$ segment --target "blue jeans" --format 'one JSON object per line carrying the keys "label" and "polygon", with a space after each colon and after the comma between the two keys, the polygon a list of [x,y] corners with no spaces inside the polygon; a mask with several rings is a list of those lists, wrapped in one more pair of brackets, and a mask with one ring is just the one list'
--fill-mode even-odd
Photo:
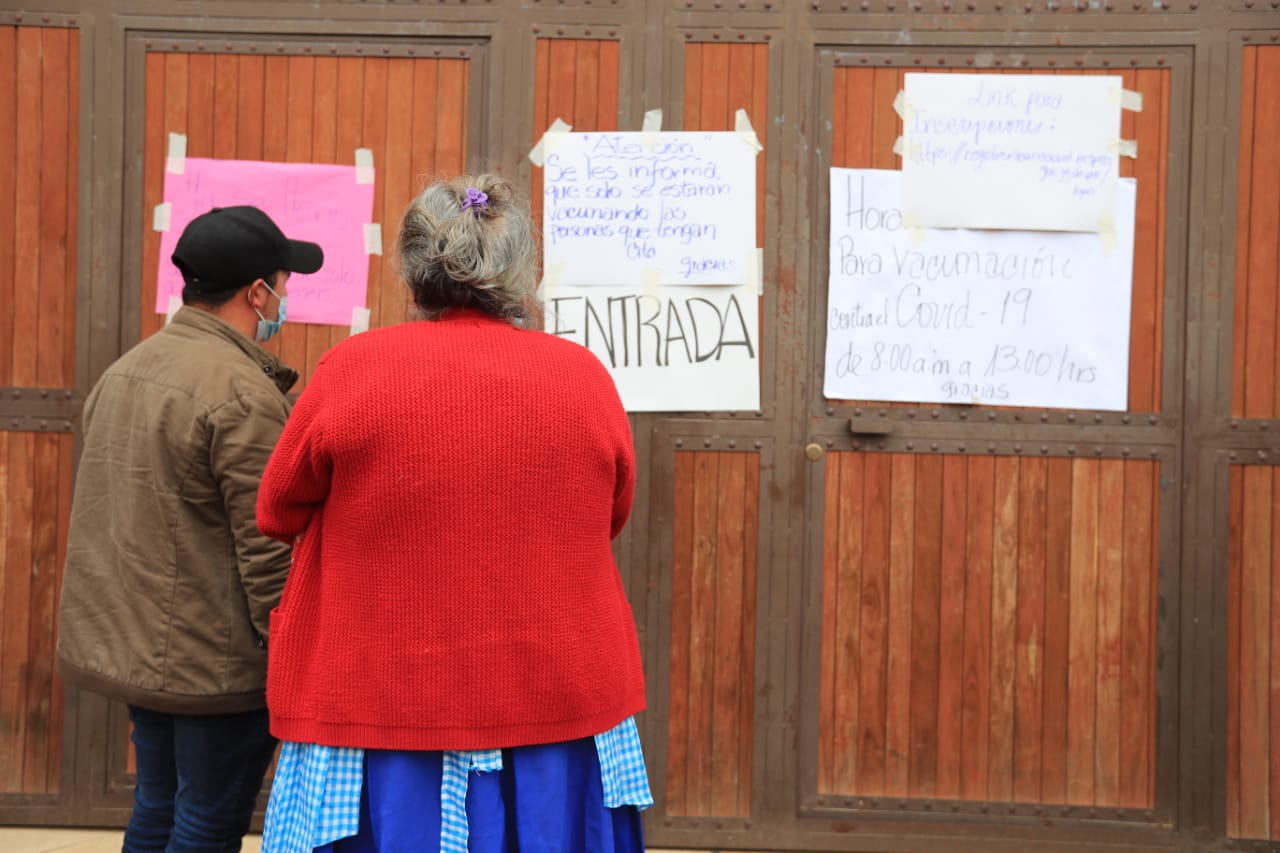
{"label": "blue jeans", "polygon": [[277,742],[269,733],[267,710],[215,715],[185,715],[162,713],[130,706],[137,771],[134,809],[124,835],[123,853],[237,853],[250,823],[256,800]]}

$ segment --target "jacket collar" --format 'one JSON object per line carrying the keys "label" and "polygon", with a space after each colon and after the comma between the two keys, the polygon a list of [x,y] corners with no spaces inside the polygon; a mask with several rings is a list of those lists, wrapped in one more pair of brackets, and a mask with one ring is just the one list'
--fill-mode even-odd
{"label": "jacket collar", "polygon": [[237,330],[210,312],[185,306],[174,313],[172,324],[188,327],[203,333],[222,338],[235,345],[261,367],[263,371],[284,394],[298,381],[299,373],[288,366]]}

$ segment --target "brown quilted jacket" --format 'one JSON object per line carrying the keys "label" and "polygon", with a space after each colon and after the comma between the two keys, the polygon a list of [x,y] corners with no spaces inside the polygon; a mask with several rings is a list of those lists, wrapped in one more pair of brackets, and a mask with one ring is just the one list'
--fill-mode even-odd
{"label": "brown quilted jacket", "polygon": [[64,679],[75,686],[153,710],[176,713],[228,713],[263,708],[269,611],[277,604],[290,564],[290,547],[258,532],[254,507],[261,475],[291,409],[284,393],[297,381],[297,373],[211,313],[188,307],[180,310],[168,326],[127,353],[108,369],[86,400],[83,421],[83,446],[74,495],[59,616],[58,665]]}

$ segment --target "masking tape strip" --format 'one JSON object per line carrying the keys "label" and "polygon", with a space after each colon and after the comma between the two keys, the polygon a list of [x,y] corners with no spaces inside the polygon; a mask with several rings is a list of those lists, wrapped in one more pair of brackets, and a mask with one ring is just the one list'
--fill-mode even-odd
{"label": "masking tape strip", "polygon": [[908,212],[902,218],[902,222],[910,239],[914,245],[918,246],[925,242],[925,231],[918,218],[914,212]]}
{"label": "masking tape strip", "polygon": [[356,177],[355,182],[358,184],[370,184],[374,183],[374,159],[373,150],[366,148],[357,148],[355,152]]}
{"label": "masking tape strip", "polygon": [[757,248],[754,254],[755,274],[757,289],[757,296],[763,296],[764,292],[764,248]]}
{"label": "masking tape strip", "polygon": [[893,109],[904,122],[909,122],[914,113],[914,109],[906,100],[904,90],[899,90],[893,102]]}
{"label": "masking tape strip", "polygon": [[368,331],[371,318],[371,309],[363,307],[353,307],[351,317],[350,334],[353,335]]}
{"label": "masking tape strip", "polygon": [[185,161],[187,146],[187,138],[184,134],[170,133],[168,140],[168,148],[166,162],[166,171],[175,174],[183,174],[185,170]]}
{"label": "masking tape strip", "polygon": [[893,152],[900,157],[904,157],[904,148],[905,148],[903,139],[900,135],[895,141],[892,148]]}
{"label": "masking tape strip", "polygon": [[641,131],[645,133],[656,133],[661,131],[662,127],[663,113],[661,108],[646,111],[643,118]]}
{"label": "masking tape strip", "polygon": [[382,236],[380,223],[364,223],[363,229],[365,253],[369,255],[382,255]]}
{"label": "masking tape strip", "polygon": [[641,290],[644,295],[657,297],[661,289],[661,279],[659,269],[654,267],[647,267],[642,270],[642,286]]}
{"label": "masking tape strip", "polygon": [[183,304],[180,296],[171,294],[168,298],[167,307],[165,318],[165,324],[168,325],[172,320],[174,316]]}
{"label": "masking tape strip", "polygon": [[167,232],[171,226],[172,204],[169,202],[163,202],[155,206],[153,210],[153,230],[160,232]]}
{"label": "masking tape strip", "polygon": [[1135,159],[1138,155],[1138,145],[1137,140],[1129,140],[1117,139],[1111,140],[1108,144],[1108,152]]}
{"label": "masking tape strip", "polygon": [[572,126],[564,122],[560,118],[556,118],[552,125],[547,130],[528,154],[528,159],[536,166],[540,167],[544,165],[546,156],[554,145],[554,141],[550,137],[556,134],[568,133],[572,130]]}
{"label": "masking tape strip", "polygon": [[748,117],[745,109],[740,108],[736,111],[735,118],[735,131],[744,142],[750,147],[754,149],[757,154],[763,150],[763,146],[759,143],[758,138]]}
{"label": "masking tape strip", "polygon": [[1122,109],[1137,112],[1141,112],[1143,108],[1143,97],[1141,93],[1133,90],[1123,89],[1118,86],[1111,86],[1108,91],[1108,102],[1112,105],[1119,105]]}
{"label": "masking tape strip", "polygon": [[1104,254],[1109,255],[1117,248],[1118,242],[1117,233],[1113,219],[1110,214],[1102,214],[1098,220],[1098,233],[1101,241]]}

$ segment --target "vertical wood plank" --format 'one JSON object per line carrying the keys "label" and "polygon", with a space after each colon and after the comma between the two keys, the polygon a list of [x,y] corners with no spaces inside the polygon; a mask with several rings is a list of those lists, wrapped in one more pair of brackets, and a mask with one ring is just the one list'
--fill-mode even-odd
{"label": "vertical wood plank", "polygon": [[[285,141],[285,161],[293,163],[313,162],[312,145],[314,136],[313,115],[315,107],[315,70],[316,58],[312,56],[293,56],[288,58],[288,89],[284,131]],[[293,390],[302,391],[308,372],[306,345],[310,327],[301,323],[286,323],[278,336],[280,356],[284,362],[299,371],[301,379]]]}
{"label": "vertical wood plank", "polygon": [[743,587],[744,541],[746,469],[749,455],[743,452],[720,453],[718,478],[715,484],[717,504],[715,534],[717,543],[714,575],[713,661],[711,719],[712,774],[709,780],[711,813],[717,815],[735,815],[739,804],[738,793],[740,721],[741,658],[743,633]]}
{"label": "vertical wood plank", "polygon": [[914,457],[909,454],[891,454],[891,468],[888,651],[887,719],[885,724],[886,752],[885,794],[891,796],[906,796],[909,791],[909,756],[911,752],[912,734],[907,709],[911,707],[912,665],[912,623],[914,542],[914,507],[916,495]]}
{"label": "vertical wood plank", "polygon": [[1240,726],[1241,682],[1240,674],[1242,666],[1241,648],[1243,533],[1242,529],[1243,509],[1243,472],[1241,466],[1231,466],[1229,471],[1228,534],[1228,589],[1226,622],[1228,650],[1227,686],[1228,692],[1226,737],[1226,814],[1227,836],[1241,837],[1241,745]]}
{"label": "vertical wood plank", "polygon": [[987,791],[991,704],[993,549],[995,485],[995,461],[988,457],[973,457],[968,460],[967,507],[965,546],[966,579],[964,608],[963,705],[962,714],[960,795],[968,799],[986,799]]}
{"label": "vertical wood plank", "polygon": [[47,387],[64,385],[63,367],[66,335],[74,336],[74,325],[67,326],[66,260],[67,246],[72,237],[66,230],[69,204],[66,165],[69,142],[70,123],[65,95],[69,87],[69,30],[61,27],[39,28],[42,45],[41,79],[44,92],[41,99],[40,136],[39,278],[33,282],[38,291],[27,295],[26,299],[40,306],[37,316],[35,378],[40,386]]}
{"label": "vertical wood plank", "polygon": [[715,603],[714,598],[714,580],[718,542],[715,534],[717,518],[717,498],[715,489],[720,461],[718,452],[698,452],[695,457],[694,530],[691,582],[689,714],[688,739],[688,793],[689,813],[693,815],[711,814],[710,783],[713,770],[711,748],[711,710],[714,686],[713,664]]}
{"label": "vertical wood plank", "polygon": [[162,320],[155,311],[159,257],[160,233],[152,228],[153,209],[163,199],[164,153],[167,136],[166,123],[168,112],[165,96],[167,67],[164,54],[148,53],[145,59],[144,100],[143,179],[143,208],[140,226],[142,237],[142,262],[141,267],[142,291],[140,307],[140,337],[145,338],[160,328]]}
{"label": "vertical wood plank", "polygon": [[[367,147],[364,140],[362,95],[364,84],[364,59],[353,57],[339,57],[337,61],[337,72],[335,115],[336,133],[334,141],[334,162],[354,163],[356,149]],[[349,328],[332,326],[329,335],[329,347],[333,346],[350,335]],[[390,253],[393,249],[396,231],[381,222],[384,238],[384,254]],[[366,262],[366,275],[371,281],[375,270],[380,266],[381,256],[370,255]],[[375,162],[375,196],[377,191],[376,187],[381,181],[377,179],[381,166]],[[379,209],[376,200],[370,214],[371,219],[376,218]],[[366,293],[366,306],[370,304]]]}
{"label": "vertical wood plank", "polygon": [[[380,222],[398,224],[402,216],[403,197],[401,189],[410,185],[410,147],[408,143],[412,125],[412,113],[408,110],[386,109],[384,105],[380,110],[386,114],[386,133],[382,147],[386,190],[383,207],[380,213]],[[384,259],[380,288],[372,296],[377,302],[377,326],[391,326],[403,319],[403,302],[399,295],[394,270],[388,268]],[[386,87],[377,94],[379,106],[394,102],[413,90],[413,69],[411,60],[399,58],[386,59]]]}
{"label": "vertical wood plank", "polygon": [[1121,695],[1120,803],[1135,808],[1150,807],[1149,794],[1151,787],[1146,745],[1155,722],[1154,708],[1151,700],[1153,693],[1149,686],[1153,673],[1148,663],[1152,640],[1150,632],[1151,614],[1150,595],[1154,559],[1151,550],[1151,535],[1155,505],[1151,473],[1154,461],[1126,461],[1124,517],[1124,570],[1122,590],[1122,647],[1123,661]]}
{"label": "vertical wood plank", "polygon": [[1070,600],[1067,701],[1067,752],[1066,756],[1067,802],[1079,804],[1094,804],[1095,704],[1097,681],[1098,516],[1105,509],[1099,506],[1099,462],[1095,460],[1077,460],[1072,464],[1071,521],[1069,552]]}
{"label": "vertical wood plank", "polygon": [[954,798],[960,795],[962,744],[962,699],[964,662],[966,559],[965,541],[968,518],[966,508],[968,461],[965,456],[956,455],[943,458],[941,483],[942,516],[939,534],[940,553],[937,740],[937,798]]}
{"label": "vertical wood plank", "polygon": [[[238,60],[237,85],[236,158],[251,160],[263,160],[265,130],[267,126],[266,106],[267,92],[267,72],[266,57],[254,55],[239,55]],[[271,118],[274,127],[279,118],[274,113]]]}
{"label": "vertical wood plank", "polygon": [[832,452],[825,455],[823,546],[823,591],[821,601],[821,641],[819,711],[818,790],[824,792],[836,792],[835,765],[841,761],[835,744],[837,737],[836,726],[839,718],[835,710],[840,687],[836,674],[836,633],[840,567],[838,549],[839,535],[840,499],[842,492],[842,472],[844,461],[850,454],[844,452]]}
{"label": "vertical wood plank", "polygon": [[858,733],[856,751],[858,757],[855,791],[880,792],[884,790],[886,761],[885,750],[887,669],[888,665],[888,608],[891,554],[892,461],[889,454],[867,454],[864,462],[865,510],[859,642]]}
{"label": "vertical wood plank", "polygon": [[[68,138],[65,166],[65,184],[67,195],[64,287],[65,291],[63,328],[64,344],[60,386],[70,386],[76,382],[76,320],[79,310],[77,302],[78,226],[79,185],[80,77],[79,30],[71,29],[66,85],[66,112],[69,117]],[[55,763],[55,772],[60,772],[60,763]],[[59,689],[55,694],[61,702]],[[0,368],[0,378],[5,373]]]}
{"label": "vertical wood plank", "polygon": [[1044,600],[1044,656],[1042,802],[1067,803],[1068,654],[1071,608],[1069,564],[1072,526],[1077,522],[1072,513],[1072,459],[1059,457],[1047,460],[1046,525]]}
{"label": "vertical wood plank", "polygon": [[702,74],[704,45],[700,43],[691,43],[685,45],[684,58],[684,88],[682,129],[687,131],[704,129],[701,124],[702,102]]}
{"label": "vertical wood plank", "polygon": [[1242,52],[1240,120],[1236,203],[1235,278],[1232,341],[1232,417],[1244,416],[1245,378],[1245,360],[1247,341],[1247,313],[1249,282],[1249,255],[1252,224],[1250,219],[1254,152],[1254,116],[1257,93],[1257,71],[1258,47],[1246,46]]}
{"label": "vertical wood plank", "polygon": [[736,814],[747,816],[752,815],[752,795],[754,731],[754,699],[756,663],[757,581],[759,543],[760,471],[760,454],[753,454],[748,458],[744,488],[743,563],[743,611],[740,663],[739,719],[740,725],[736,779],[739,799]]}
{"label": "vertical wood plank", "polygon": [[[15,218],[13,234],[15,248],[12,356],[12,380],[15,385],[28,386],[37,384],[36,364],[37,360],[38,301],[21,292],[22,284],[39,281],[42,257],[40,236],[42,128],[38,117],[34,123],[22,122],[17,138],[15,164]],[[42,116],[42,50],[41,27],[18,27],[17,40],[17,116]]]}
{"label": "vertical wood plank", "polygon": [[[316,57],[314,69],[315,91],[312,108],[311,160],[316,163],[343,164],[354,162],[354,144],[347,148],[340,158],[337,149],[337,139],[340,132],[339,124],[347,126],[346,133],[351,134],[349,113],[341,114],[343,118],[339,121],[338,105],[339,87],[338,69],[340,60],[336,56]],[[305,337],[303,362],[298,369],[304,373],[300,381],[301,388],[309,383],[318,361],[332,344],[334,331],[349,333],[349,327],[308,324],[305,328]]]}
{"label": "vertical wood plank", "polygon": [[[467,147],[469,64],[465,59],[440,60],[438,76],[438,102],[441,115],[457,117],[454,124],[438,125],[436,151],[436,169],[446,174],[460,174],[468,168],[465,159]],[[399,223],[399,215],[395,221]]]}
{"label": "vertical wood plank", "polygon": [[728,85],[730,45],[710,43],[703,46],[701,115],[699,120],[700,130],[726,130],[731,127]]}
{"label": "vertical wood plank", "polygon": [[938,765],[939,630],[942,508],[942,491],[936,485],[942,481],[943,466],[941,457],[915,456],[916,480],[927,487],[916,491],[915,501],[912,621],[910,718],[911,742],[909,783],[912,797],[932,797],[936,794]]}
{"label": "vertical wood plank", "polygon": [[214,152],[214,114],[216,85],[214,56],[203,53],[188,54],[187,134],[188,138],[187,157],[212,157]]}
{"label": "vertical wood plank", "polygon": [[[0,337],[12,342],[16,334],[16,322],[15,317],[17,272],[16,268],[15,223],[17,209],[16,188],[16,169],[0,167]],[[19,135],[17,121],[17,27],[0,25],[0,164],[15,163]],[[14,354],[12,343],[0,344],[0,383],[13,384],[12,373]]]}
{"label": "vertical wood plank", "polygon": [[26,694],[23,748],[23,792],[44,793],[49,790],[49,745],[53,728],[50,714],[53,688],[55,581],[60,568],[55,563],[57,547],[58,443],[60,434],[39,434],[34,437],[32,465],[32,506],[28,632],[28,654],[25,668]]}
{"label": "vertical wood plank", "polygon": [[1276,582],[1280,575],[1280,466],[1268,466],[1271,482],[1271,491],[1267,503],[1271,518],[1270,568],[1271,590],[1269,629],[1271,658],[1270,663],[1270,678],[1268,690],[1269,732],[1271,739],[1269,761],[1269,794],[1268,803],[1270,814],[1268,838],[1274,839],[1280,836],[1280,758],[1277,754],[1277,739],[1280,735],[1280,654],[1276,654],[1276,645],[1280,640],[1280,583]]}
{"label": "vertical wood plank", "polygon": [[1019,467],[1021,459],[1000,456],[994,463],[994,514],[991,615],[990,730],[988,797],[994,800],[1011,800],[1014,796],[1014,691],[1017,655],[1017,630],[1019,523]]}
{"label": "vertical wood plank", "polygon": [[690,656],[691,603],[694,515],[694,452],[677,451],[674,455],[673,483],[674,487],[672,535],[673,539],[670,648],[668,706],[668,732],[666,782],[666,806],[668,813],[679,815],[689,814],[687,800]]}
{"label": "vertical wood plank", "polygon": [[[1252,164],[1252,182],[1256,191],[1251,194],[1248,218],[1249,248],[1247,253],[1248,291],[1245,318],[1245,360],[1248,365],[1274,365],[1276,356],[1277,281],[1280,275],[1280,206],[1276,205],[1272,188],[1280,185],[1280,157],[1255,155]],[[1258,50],[1256,60],[1258,81],[1254,106],[1254,145],[1268,145],[1280,131],[1280,87],[1270,81],[1280,80],[1280,50]],[[1244,370],[1244,416],[1248,418],[1271,418],[1277,413],[1275,387],[1276,371],[1261,368]]]}
{"label": "vertical wood plank", "polygon": [[27,680],[25,670],[30,658],[29,628],[30,624],[34,478],[34,434],[11,432],[9,438],[8,493],[9,523],[4,544],[5,561],[3,566],[5,619],[0,627],[3,643],[4,658],[0,660],[0,792],[22,792],[24,780],[24,742],[26,735]]}
{"label": "vertical wood plank", "polygon": [[1103,460],[1100,464],[1098,543],[1098,614],[1095,766],[1095,799],[1101,803],[1118,803],[1120,791],[1120,717],[1123,712],[1120,687],[1122,678],[1122,608],[1124,515],[1115,508],[1122,507],[1125,497],[1125,468],[1122,460]]}
{"label": "vertical wood plank", "polygon": [[213,57],[212,140],[211,156],[221,159],[236,159],[238,99],[240,60],[235,54],[224,54]]}
{"label": "vertical wood plank", "polygon": [[856,754],[859,664],[858,638],[860,609],[859,604],[860,571],[862,563],[862,524],[865,510],[863,473],[865,454],[851,453],[845,457],[842,468],[837,527],[837,576],[835,614],[835,735],[833,746],[836,755],[834,790],[844,793],[853,792],[858,758]]}
{"label": "vertical wood plank", "polygon": [[[388,219],[388,213],[394,209],[386,155],[389,111],[385,107],[388,95],[389,60],[382,58],[363,59],[362,136],[362,146],[373,152],[375,172],[373,216],[381,222],[385,230],[391,222],[398,222],[403,211],[395,211],[396,219]],[[380,259],[371,261],[365,305],[370,309],[370,328],[384,325],[380,299],[385,278],[394,281],[394,274],[389,267],[387,254]]]}
{"label": "vertical wood plank", "polygon": [[892,106],[897,93],[903,86],[903,72],[896,68],[878,68],[873,70],[873,85],[872,107],[867,116],[852,118],[866,122],[869,116],[871,128],[869,168],[900,169],[900,159],[892,152],[893,143],[901,134],[901,121]]}
{"label": "vertical wood plank", "polygon": [[1240,642],[1241,684],[1240,723],[1241,754],[1240,795],[1241,835],[1252,838],[1266,838],[1270,827],[1270,780],[1269,767],[1271,750],[1269,700],[1271,661],[1270,626],[1272,528],[1268,504],[1271,497],[1271,473],[1263,466],[1245,466],[1243,472],[1241,620]]}
{"label": "vertical wood plank", "polygon": [[574,112],[569,120],[577,130],[593,130],[597,115],[600,81],[598,75],[598,70],[600,55],[600,42],[593,40],[580,40],[575,43],[574,72]]}
{"label": "vertical wood plank", "polygon": [[597,109],[593,129],[600,131],[610,131],[618,129],[619,104],[620,41],[600,41],[599,63],[595,72],[600,80]]}
{"label": "vertical wood plank", "polygon": [[1027,459],[1022,462],[1020,476],[1018,574],[1016,614],[1015,731],[1014,767],[1014,797],[1020,801],[1035,802],[1040,800],[1042,787],[1043,731],[1045,569],[1046,549],[1045,527],[1047,490],[1047,461],[1043,459]]}

